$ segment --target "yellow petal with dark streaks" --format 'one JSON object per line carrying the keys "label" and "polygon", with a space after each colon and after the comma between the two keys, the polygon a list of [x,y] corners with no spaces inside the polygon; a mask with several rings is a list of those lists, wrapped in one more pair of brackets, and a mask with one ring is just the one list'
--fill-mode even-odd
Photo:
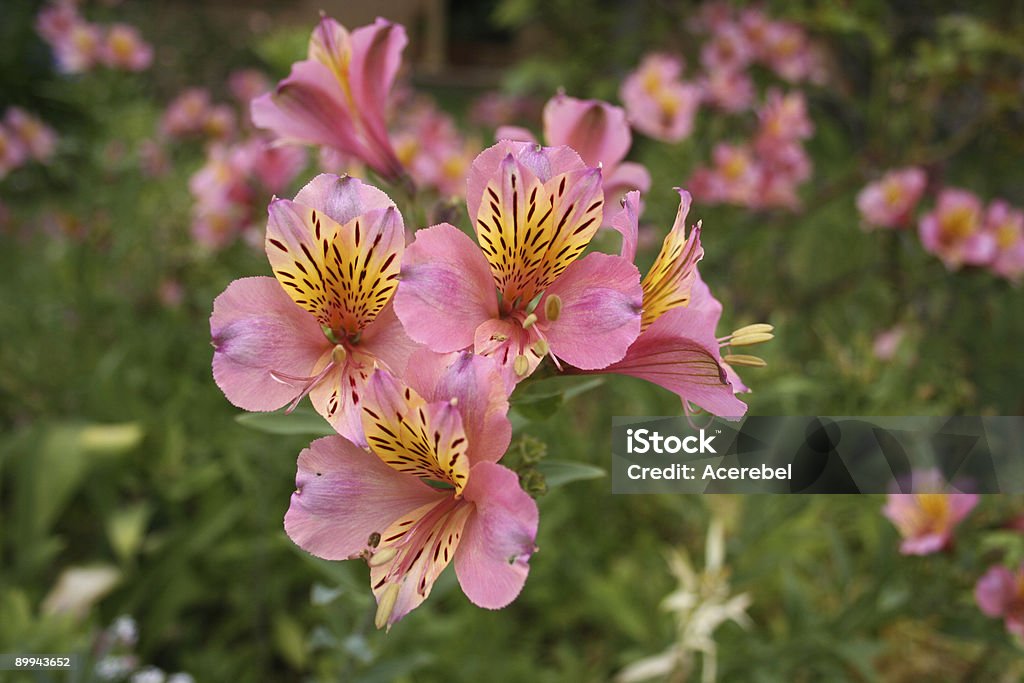
{"label": "yellow petal with dark streaks", "polygon": [[389,300],[397,287],[404,237],[397,211],[394,207],[369,211],[341,226],[324,213],[288,200],[276,200],[271,204],[266,243],[266,251],[276,277],[290,297],[300,306],[314,315],[320,324],[343,336],[355,335],[373,321]]}
{"label": "yellow petal with dark streaks", "polygon": [[460,415],[455,405],[448,402],[428,403],[412,389],[401,384],[387,373],[378,370],[368,385],[362,409],[364,431],[371,450],[384,462],[398,471],[418,477],[451,484],[458,496],[467,483],[470,465],[467,453],[468,443]]}
{"label": "yellow petal with dark streaks", "polygon": [[475,221],[476,235],[505,301],[527,302],[547,287],[582,253],[601,224],[603,204],[600,169],[585,168],[558,175],[543,183],[510,153],[501,163],[496,174],[486,185]]}

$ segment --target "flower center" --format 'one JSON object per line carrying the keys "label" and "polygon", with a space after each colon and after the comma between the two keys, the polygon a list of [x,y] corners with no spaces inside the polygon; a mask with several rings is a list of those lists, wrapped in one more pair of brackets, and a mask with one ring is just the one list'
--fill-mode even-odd
{"label": "flower center", "polygon": [[975,218],[975,213],[968,207],[957,207],[947,212],[942,218],[940,223],[942,232],[945,237],[952,240],[963,239],[968,237],[975,233],[977,226]]}

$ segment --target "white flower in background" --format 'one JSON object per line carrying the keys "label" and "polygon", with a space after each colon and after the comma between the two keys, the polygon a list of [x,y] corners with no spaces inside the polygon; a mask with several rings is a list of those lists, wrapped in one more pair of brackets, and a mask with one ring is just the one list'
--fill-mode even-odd
{"label": "white flower in background", "polygon": [[715,630],[726,621],[733,621],[747,629],[752,623],[745,611],[751,603],[751,597],[745,593],[730,597],[729,570],[724,565],[724,529],[721,519],[714,518],[707,533],[704,569],[698,574],[684,550],[673,550],[668,558],[670,569],[679,582],[679,587],[663,600],[662,608],[673,613],[677,624],[677,641],[660,654],[637,661],[625,668],[617,677],[618,683],[634,683],[676,673],[683,680],[693,667],[696,653],[703,654],[702,683],[713,683],[717,674],[716,645],[713,636]]}

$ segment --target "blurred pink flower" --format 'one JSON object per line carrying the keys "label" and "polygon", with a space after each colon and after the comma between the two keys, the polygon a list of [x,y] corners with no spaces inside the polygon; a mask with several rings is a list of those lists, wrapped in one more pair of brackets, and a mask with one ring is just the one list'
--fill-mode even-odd
{"label": "blurred pink flower", "polygon": [[95,25],[82,21],[77,21],[71,27],[67,34],[60,36],[52,45],[57,62],[58,69],[65,73],[82,73],[90,70],[98,63],[101,57],[103,47],[101,30]]}
{"label": "blurred pink flower", "polygon": [[702,66],[709,72],[734,72],[744,70],[752,60],[754,56],[750,48],[750,44],[746,35],[740,26],[731,22],[723,22],[716,27],[709,40],[703,45],[700,55]]}
{"label": "blurred pink flower", "polygon": [[807,139],[813,135],[814,127],[808,115],[806,99],[801,91],[795,91],[784,94],[776,88],[770,88],[767,93],[764,102],[758,111],[759,125],[754,147],[762,157],[770,157],[774,149],[781,144]]}
{"label": "blurred pink flower", "polygon": [[1014,572],[1004,566],[997,565],[990,568],[978,581],[975,588],[975,597],[980,610],[987,616],[994,618],[1002,617],[1007,631],[1019,638],[1024,638],[1024,563]]}
{"label": "blurred pink flower", "polygon": [[153,48],[144,41],[135,27],[121,23],[116,23],[109,27],[100,51],[100,59],[107,67],[138,72],[146,69],[151,65],[153,57]]}
{"label": "blurred pink flower", "polygon": [[157,295],[160,302],[164,307],[173,308],[180,306],[184,299],[185,291],[181,282],[173,277],[166,277],[159,282]]}
{"label": "blurred pink flower", "polygon": [[812,79],[819,66],[816,62],[816,55],[803,29],[797,25],[788,22],[772,21],[766,27],[763,40],[759,45],[760,57],[778,76],[790,82],[797,82]]}
{"label": "blurred pink flower", "polygon": [[325,145],[362,160],[377,173],[388,179],[396,179],[404,173],[390,141],[385,120],[389,95],[407,40],[403,26],[379,19],[373,24],[356,29],[350,34],[339,22],[324,16],[310,38],[308,59],[293,64],[290,75],[272,91],[252,101],[252,120],[257,127],[271,131],[280,141],[302,144]]}
{"label": "blurred pink flower", "polygon": [[[978,494],[958,493],[923,493],[889,494],[883,513],[895,526],[903,538],[900,548],[901,553],[907,555],[926,555],[945,549],[951,543],[954,529],[979,502]],[[926,485],[920,487],[915,480],[914,489],[938,488],[927,486],[927,481],[933,478],[929,473],[923,473]]]}
{"label": "blurred pink flower", "polygon": [[749,109],[755,98],[755,90],[753,82],[749,75],[743,71],[736,71],[716,70],[709,73],[699,81],[703,101],[726,112],[735,113]]}
{"label": "blurred pink flower", "polygon": [[165,149],[161,143],[156,140],[151,139],[147,139],[140,142],[138,149],[138,154],[139,164],[142,171],[147,177],[157,178],[166,175],[172,168]]}
{"label": "blurred pink flower", "polygon": [[57,136],[54,130],[33,115],[18,107],[9,107],[6,112],[3,121],[9,132],[17,138],[29,156],[37,161],[44,162],[51,158],[55,151],[57,142]]}
{"label": "blurred pink flower", "polygon": [[[629,375],[654,383],[678,395],[688,414],[692,403],[713,414],[725,417],[740,417],[746,412],[746,405],[735,397],[736,391],[746,389],[730,381],[727,367],[722,361],[715,329],[722,309],[699,277],[696,264],[703,257],[699,223],[687,233],[686,220],[691,203],[690,193],[679,189],[680,204],[673,226],[665,238],[658,256],[642,282],[642,306],[641,331],[622,359],[597,372]],[[623,235],[621,257],[631,262],[635,259],[638,235],[639,192],[626,194],[621,210],[611,220],[611,225]]]}
{"label": "blurred pink flower", "polygon": [[988,205],[985,221],[985,230],[994,236],[996,247],[995,257],[990,265],[992,271],[1015,283],[1019,283],[1024,275],[1024,212],[1011,206],[1003,200],[995,200]]}
{"label": "blurred pink flower", "polygon": [[266,75],[257,69],[241,69],[232,72],[228,79],[228,86],[231,93],[238,103],[247,107],[253,99],[269,91],[272,85]]}
{"label": "blurred pink flower", "polygon": [[306,165],[308,159],[306,150],[300,147],[283,145],[272,145],[264,139],[256,137],[246,141],[245,146],[250,157],[250,166],[251,172],[259,182],[266,193],[276,195],[285,191]]}
{"label": "blurred pink flower", "polygon": [[162,134],[174,138],[178,138],[202,134],[211,108],[210,93],[204,88],[189,88],[179,94],[168,104],[161,118],[160,127]]}
{"label": "blurred pink flower", "polygon": [[397,119],[392,138],[398,158],[418,187],[434,187],[445,197],[464,197],[466,176],[473,158],[479,151],[479,146],[463,137],[451,116],[439,109],[431,99],[422,97],[414,100]]}
{"label": "blurred pink flower", "polygon": [[[647,191],[650,186],[650,175],[643,165],[624,161],[633,140],[624,109],[599,100],[581,100],[559,93],[547,103],[543,111],[544,141],[551,146],[565,145],[573,148],[588,166],[601,166],[606,205],[619,201],[625,193],[632,190]],[[497,139],[536,142],[528,130],[505,126],[497,130]]]}
{"label": "blurred pink flower", "polygon": [[977,196],[968,191],[956,188],[945,188],[939,195],[935,209],[921,217],[919,224],[919,236],[925,250],[939,257],[950,271],[965,265],[985,265],[993,260],[996,250],[996,239],[992,233],[983,229],[983,214],[981,202]]}
{"label": "blurred pink flower", "polygon": [[71,33],[75,25],[81,22],[75,2],[71,0],[59,0],[43,7],[36,16],[35,27],[38,34],[51,46],[67,38]]}
{"label": "blurred pink flower", "polygon": [[748,146],[718,143],[713,150],[713,168],[699,168],[695,171],[689,183],[694,196],[700,200],[711,203],[730,203],[745,206],[756,206],[763,176],[761,166]]}
{"label": "blurred pink flower", "polygon": [[468,180],[468,214],[476,231],[479,247],[461,231],[446,222],[418,232],[402,263],[402,276],[394,306],[410,337],[439,353],[468,349],[496,359],[510,388],[531,374],[548,354],[559,368],[562,361],[580,369],[600,369],[620,359],[639,332],[641,301],[640,275],[632,262],[596,252],[579,259],[602,222],[603,200],[600,168],[588,167],[570,147],[547,147],[504,140],[482,152],[473,163]]}
{"label": "blurred pink flower", "polygon": [[873,227],[900,228],[908,225],[927,184],[927,177],[922,169],[915,167],[908,167],[889,171],[879,180],[864,187],[857,196],[856,205],[866,226]]}
{"label": "blurred pink flower", "polygon": [[624,104],[631,125],[637,130],[653,138],[668,142],[679,142],[691,134],[701,98],[701,89],[696,85],[683,82],[680,77],[683,69],[682,58],[667,54],[653,53],[645,57],[636,71],[627,76],[620,89],[620,97]]}
{"label": "blurred pink flower", "polygon": [[[463,591],[473,604],[489,609],[504,608],[518,596],[526,582],[538,528],[538,505],[521,489],[515,472],[497,464],[510,443],[511,425],[506,416],[509,407],[501,378],[491,360],[468,353],[443,356],[420,351],[401,382],[380,369],[368,380],[360,408],[369,451],[336,436],[317,440],[299,455],[295,490],[285,520],[286,533],[300,548],[327,560],[365,559],[370,568],[370,583],[378,604],[375,620],[377,628],[389,628],[428,598],[435,581],[451,561]],[[430,485],[429,481],[447,483],[447,490]]]}
{"label": "blurred pink flower", "polygon": [[882,361],[889,361],[894,358],[902,342],[906,335],[906,330],[904,326],[900,325],[896,325],[888,329],[878,333],[875,338],[872,349],[875,357]]}
{"label": "blurred pink flower", "polygon": [[24,164],[29,154],[18,137],[10,131],[4,125],[0,124],[0,179],[4,178],[8,173]]}
{"label": "blurred pink flower", "polygon": [[405,241],[403,221],[396,207],[383,192],[354,178],[321,174],[299,191],[294,201],[278,198],[270,203],[265,248],[275,277],[252,277],[235,280],[215,301],[210,323],[214,349],[213,378],[232,404],[250,411],[271,411],[287,405],[291,410],[308,394],[315,409],[341,434],[358,445],[366,446],[360,415],[360,402],[367,381],[375,366],[402,373],[415,346],[406,336],[391,307]]}

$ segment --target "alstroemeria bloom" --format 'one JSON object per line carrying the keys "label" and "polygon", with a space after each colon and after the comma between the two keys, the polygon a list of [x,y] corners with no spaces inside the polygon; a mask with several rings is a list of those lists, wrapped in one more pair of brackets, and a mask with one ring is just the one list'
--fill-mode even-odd
{"label": "alstroemeria bloom", "polygon": [[232,403],[246,410],[267,411],[295,405],[308,394],[314,406],[344,437],[364,445],[359,403],[366,381],[377,366],[401,373],[415,347],[405,334],[389,303],[396,287],[404,244],[404,228],[401,215],[388,197],[381,191],[354,178],[320,174],[301,190],[293,201],[278,198],[270,204],[265,247],[275,277],[253,277],[236,280],[215,300],[210,329],[215,350],[213,368],[215,381]]}
{"label": "alstroemeria bloom", "polygon": [[737,24],[730,21],[721,24],[714,31],[710,40],[705,43],[701,50],[701,63],[708,72],[725,71],[739,71],[745,69],[750,63],[754,56],[748,39],[743,29]]}
{"label": "alstroemeria bloom", "polygon": [[[697,263],[703,256],[699,224],[687,233],[686,220],[691,202],[690,193],[679,189],[680,202],[675,221],[654,263],[642,282],[643,306],[640,334],[627,351],[624,358],[600,371],[639,377],[678,394],[688,414],[692,403],[713,414],[725,417],[738,417],[745,414],[747,407],[734,393],[747,390],[730,371],[720,355],[720,342],[714,335],[722,307],[699,278]],[[635,258],[637,241],[639,194],[631,191],[625,198],[622,209],[610,222],[623,236],[621,256],[631,261]],[[770,340],[770,325],[757,327],[758,338],[748,337],[751,343]],[[742,342],[742,334],[736,333],[735,337]]]}
{"label": "alstroemeria bloom", "polygon": [[[635,190],[646,192],[650,186],[650,175],[645,167],[637,163],[624,161],[632,143],[630,127],[623,109],[599,100],[582,100],[560,93],[546,103],[543,113],[544,139],[549,146],[565,145],[574,149],[588,166],[601,166],[606,203],[617,201],[628,191]],[[530,142],[536,142],[528,130],[511,127],[501,127],[496,133],[496,138]]]}
{"label": "alstroemeria bloom", "polygon": [[516,473],[497,464],[510,442],[511,428],[504,385],[492,360],[468,353],[441,356],[422,351],[410,362],[405,385],[381,370],[372,375],[361,405],[369,452],[333,435],[316,441],[299,455],[296,490],[285,518],[285,530],[296,544],[316,556],[330,560],[365,558],[370,567],[370,583],[378,604],[375,625],[388,628],[424,601],[444,568],[454,560],[456,574],[466,596],[476,605],[490,609],[503,608],[516,598],[525,583],[537,533],[538,513],[536,504],[520,487]]}
{"label": "alstroemeria bloom", "polygon": [[803,93],[798,91],[784,94],[778,89],[772,88],[767,92],[765,100],[758,112],[759,128],[754,147],[761,156],[771,156],[773,148],[779,145],[811,137],[814,131],[814,126],[808,115],[806,99]]}
{"label": "alstroemeria bloom", "polygon": [[980,578],[975,587],[975,598],[980,609],[985,615],[995,618],[1003,617],[1007,631],[1020,638],[1024,638],[1024,563],[1013,572],[1007,567],[1000,565],[993,566]]}
{"label": "alstroemeria bloom", "polygon": [[908,167],[889,171],[879,180],[864,187],[857,195],[856,203],[858,210],[867,226],[894,228],[903,227],[907,225],[926,187],[927,179],[925,172],[918,167]]}
{"label": "alstroemeria bloom", "polygon": [[907,555],[927,555],[944,549],[950,544],[954,529],[979,502],[978,494],[958,493],[913,493],[909,494],[890,494],[883,510],[884,515],[895,525],[903,539],[900,548],[901,553]]}
{"label": "alstroemeria bloom", "polygon": [[473,163],[468,180],[467,204],[480,246],[449,223],[418,231],[406,253],[394,308],[411,338],[440,353],[468,349],[497,359],[510,386],[531,374],[547,354],[582,370],[600,369],[620,359],[639,332],[641,297],[639,272],[631,262],[616,256],[595,253],[579,258],[602,222],[603,198],[600,168],[589,167],[568,147],[543,148],[527,143],[503,141],[481,153]]}
{"label": "alstroemeria bloom", "polygon": [[651,54],[644,59],[636,70],[623,81],[620,92],[630,122],[636,129],[653,138],[667,142],[678,142],[689,136],[693,129],[695,116],[701,100],[701,88],[693,84],[685,83],[680,78],[684,64],[680,58],[663,54]]}
{"label": "alstroemeria bloom", "polygon": [[52,156],[56,148],[57,136],[53,129],[48,126],[35,116],[18,107],[9,107],[5,114],[3,122],[9,131],[13,133],[31,157],[37,161],[44,162]]}
{"label": "alstroemeria bloom", "polygon": [[132,71],[143,71],[149,67],[153,58],[153,48],[144,41],[136,28],[126,24],[114,24],[109,28],[100,51],[100,58],[106,66]]}
{"label": "alstroemeria bloom", "polygon": [[90,23],[82,21],[76,21],[67,34],[63,35],[52,45],[59,70],[66,73],[81,73],[89,70],[96,65],[101,53],[102,35],[98,27]]}
{"label": "alstroemeria bloom", "polygon": [[358,158],[383,177],[393,179],[401,177],[403,170],[389,140],[385,119],[388,98],[407,40],[404,27],[378,18],[374,24],[358,28],[350,33],[334,19],[323,17],[310,38],[307,59],[293,64],[290,75],[279,83],[275,91],[252,101],[252,120],[257,127],[269,130],[279,139],[288,142],[332,147],[346,155]]}
{"label": "alstroemeria bloom", "polygon": [[989,266],[992,271],[1014,282],[1019,282],[1024,273],[1024,212],[1013,208],[1002,199],[991,202],[986,213],[985,229],[993,235],[996,243],[996,253],[993,260]]}
{"label": "alstroemeria bloom", "polygon": [[28,152],[17,135],[10,131],[0,122],[0,179],[4,178],[9,172],[23,165],[28,155]]}
{"label": "alstroemeria bloom", "polygon": [[977,196],[968,191],[955,188],[946,188],[939,195],[935,209],[922,217],[919,223],[919,236],[925,250],[938,256],[950,270],[965,265],[984,265],[991,261],[996,252],[996,241],[991,232],[983,230],[983,212],[981,203]]}
{"label": "alstroemeria bloom", "polygon": [[757,206],[760,199],[759,192],[763,177],[763,168],[748,146],[719,143],[713,149],[713,168],[697,168],[690,180],[691,190],[699,200],[711,203],[726,202],[746,206]]}

